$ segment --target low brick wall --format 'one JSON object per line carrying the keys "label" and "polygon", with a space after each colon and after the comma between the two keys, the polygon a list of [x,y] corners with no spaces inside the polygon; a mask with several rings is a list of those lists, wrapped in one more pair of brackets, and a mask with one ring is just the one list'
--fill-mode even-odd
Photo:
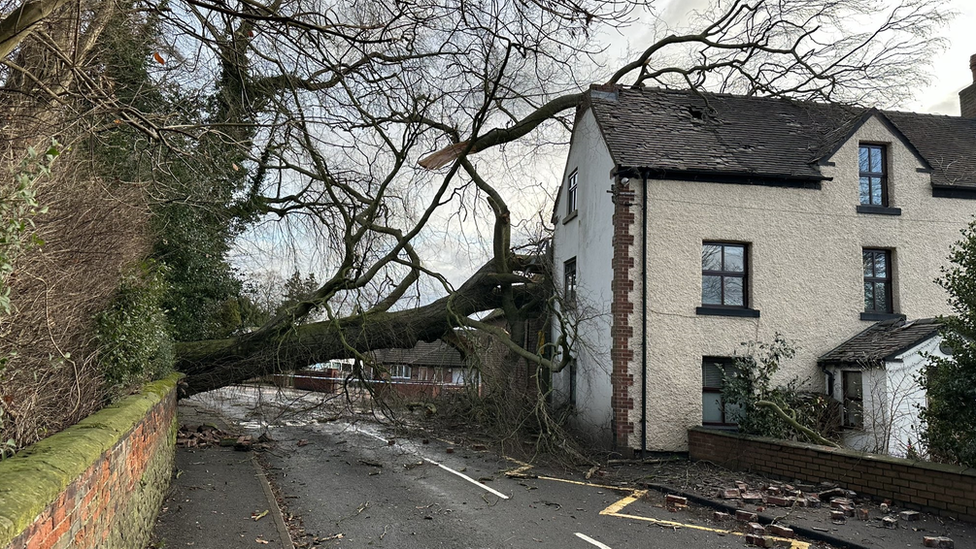
{"label": "low brick wall", "polygon": [[180,375],[174,374],[166,379],[147,385],[140,394],[131,396],[86,418],[77,424],[22,451],[12,458],[0,462],[0,548],[11,549],[70,548],[141,549],[147,545],[164,495],[169,485],[175,458],[176,412],[176,385]]}
{"label": "low brick wall", "polygon": [[831,481],[860,494],[890,500],[904,506],[936,514],[976,522],[976,470],[964,467],[910,460],[809,444],[742,435],[698,427],[688,430],[689,456],[694,460],[706,460],[730,469],[755,472],[787,480],[796,479],[807,482]]}

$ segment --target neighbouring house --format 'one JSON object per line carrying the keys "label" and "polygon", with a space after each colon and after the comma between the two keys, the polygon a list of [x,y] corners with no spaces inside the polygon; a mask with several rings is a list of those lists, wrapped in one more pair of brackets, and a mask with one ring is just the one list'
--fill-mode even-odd
{"label": "neighbouring house", "polygon": [[437,397],[444,389],[459,388],[467,382],[477,385],[480,380],[478,373],[462,356],[458,350],[441,341],[431,342],[419,342],[411,349],[380,349],[369,353],[374,378],[386,380],[399,395],[412,397]]}
{"label": "neighbouring house", "polygon": [[688,428],[699,424],[734,427],[720,396],[722,373],[744,341],[772,341],[777,331],[796,343],[797,355],[779,372],[781,382],[796,376],[818,392],[828,389],[818,359],[879,321],[930,318],[950,313],[944,290],[934,283],[954,241],[976,212],[976,84],[961,91],[962,117],[896,112],[775,99],[659,89],[592,86],[578,108],[568,158],[554,212],[553,261],[556,280],[562,283],[562,314],[576,322],[575,362],[552,380],[556,397],[575,408],[576,427],[619,451],[686,451]]}
{"label": "neighbouring house", "polygon": [[826,393],[843,403],[843,444],[851,448],[871,452],[906,457],[912,453],[909,448],[921,455],[925,449],[919,446],[920,434],[919,409],[925,406],[925,392],[918,382],[918,376],[930,356],[947,357],[952,353],[942,342],[939,323],[933,319],[907,320],[894,319],[876,323],[821,356],[819,362],[826,375]]}

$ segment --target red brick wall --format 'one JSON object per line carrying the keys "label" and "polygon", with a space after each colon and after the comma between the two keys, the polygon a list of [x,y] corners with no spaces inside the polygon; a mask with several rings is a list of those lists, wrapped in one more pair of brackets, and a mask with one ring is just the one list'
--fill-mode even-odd
{"label": "red brick wall", "polygon": [[613,190],[614,211],[613,218],[613,268],[611,314],[612,318],[611,335],[612,346],[611,353],[611,382],[612,388],[611,405],[613,413],[613,443],[616,448],[631,448],[629,437],[636,430],[629,416],[635,405],[629,391],[634,382],[630,367],[634,357],[634,328],[629,323],[634,310],[634,282],[629,272],[636,264],[632,253],[635,237],[634,190],[625,184],[616,183]]}
{"label": "red brick wall", "polygon": [[[2,542],[6,539],[0,531],[0,546],[9,549],[74,548],[142,548],[148,543],[158,510],[172,474],[175,452],[176,391],[174,377],[168,391],[139,418],[145,409],[147,397],[140,396],[142,407],[134,410],[124,404],[98,412],[78,425],[39,444],[39,448],[7,461],[4,465],[10,465],[9,475],[29,486],[38,477],[38,489],[23,489],[21,494],[2,494],[8,490],[0,489],[0,515],[16,518],[16,513],[29,513],[37,517],[8,544]],[[51,464],[63,465],[65,471],[74,467],[81,471],[44,508],[36,515],[30,510],[36,503],[23,495],[43,497],[44,487],[51,487],[52,476],[47,468]],[[76,462],[71,456],[83,455],[105,441],[98,439],[113,431],[109,437],[118,441],[92,460],[85,457]],[[129,425],[130,429],[121,433],[116,430],[121,425]],[[126,420],[132,415],[137,418],[134,426]],[[4,477],[7,470],[0,470],[0,477]],[[29,477],[33,467],[35,479]]]}
{"label": "red brick wall", "polygon": [[695,427],[688,431],[690,457],[694,460],[706,460],[730,469],[755,472],[787,480],[799,480],[809,482],[831,481],[860,494],[882,499],[888,499],[907,507],[970,521],[976,521],[976,470],[941,464],[914,461],[881,455],[864,453],[815,445],[747,436]]}

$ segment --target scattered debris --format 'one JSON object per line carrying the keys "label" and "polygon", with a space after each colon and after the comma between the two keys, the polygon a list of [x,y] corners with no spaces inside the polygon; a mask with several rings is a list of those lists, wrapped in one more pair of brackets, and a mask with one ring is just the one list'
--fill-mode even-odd
{"label": "scattered debris", "polygon": [[909,510],[905,510],[898,514],[899,518],[906,521],[916,521],[920,518],[920,513],[916,511]]}
{"label": "scattered debris", "polygon": [[237,439],[234,445],[234,450],[239,451],[247,451],[251,450],[252,446],[252,435],[240,435]]}
{"label": "scattered debris", "polygon": [[269,510],[265,510],[265,511],[258,513],[257,511],[253,512],[252,511],[251,518],[252,520],[257,521],[266,516],[269,514]]}
{"label": "scattered debris", "polygon": [[882,518],[882,524],[884,528],[891,529],[896,529],[898,526],[898,518],[891,516],[886,516]]}
{"label": "scattered debris", "polygon": [[306,439],[301,439],[296,442],[297,446],[302,447],[306,446],[308,444],[308,440]]}
{"label": "scattered debris", "polygon": [[923,537],[923,543],[924,547],[930,547],[940,549],[954,549],[954,543],[952,539],[944,536],[934,537]]}

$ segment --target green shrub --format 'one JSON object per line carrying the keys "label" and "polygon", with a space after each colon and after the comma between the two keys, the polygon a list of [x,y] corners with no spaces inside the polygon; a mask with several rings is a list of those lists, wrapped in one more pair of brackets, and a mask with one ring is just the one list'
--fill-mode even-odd
{"label": "green shrub", "polygon": [[155,263],[145,262],[129,273],[124,274],[117,294],[108,309],[97,315],[97,334],[99,346],[99,365],[110,393],[117,394],[129,386],[157,378],[172,371],[174,356],[173,342],[165,313],[161,305],[167,292],[167,286],[164,281],[164,269]]}

